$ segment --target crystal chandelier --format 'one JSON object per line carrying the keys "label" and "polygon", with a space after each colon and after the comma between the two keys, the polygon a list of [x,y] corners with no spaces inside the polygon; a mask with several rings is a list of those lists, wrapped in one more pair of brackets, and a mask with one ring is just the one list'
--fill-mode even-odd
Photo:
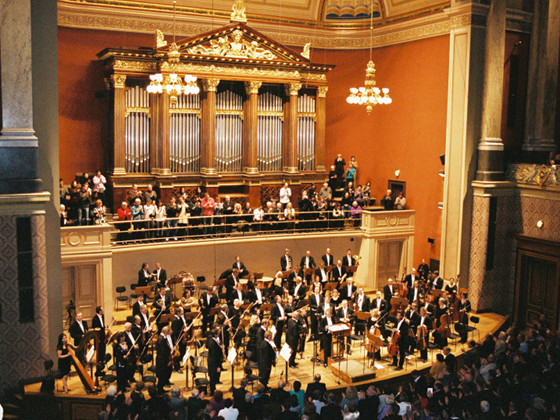
{"label": "crystal chandelier", "polygon": [[373,30],[373,2],[372,0],[370,15],[370,59],[367,65],[366,70],[365,87],[354,88],[354,87],[350,88],[350,94],[346,100],[350,104],[366,105],[366,110],[369,115],[376,104],[390,104],[392,100],[389,95],[389,88],[380,88],[376,86],[375,73],[376,72],[375,65],[372,60]]}
{"label": "crystal chandelier", "polygon": [[198,77],[186,74],[184,78],[179,76],[176,70],[180,62],[180,54],[179,49],[175,41],[175,23],[176,1],[173,1],[173,42],[170,46],[167,55],[169,68],[171,72],[168,74],[157,73],[149,76],[150,82],[146,89],[148,93],[159,94],[166,92],[170,97],[171,106],[176,106],[177,102],[177,97],[182,94],[197,94],[201,91],[196,82]]}

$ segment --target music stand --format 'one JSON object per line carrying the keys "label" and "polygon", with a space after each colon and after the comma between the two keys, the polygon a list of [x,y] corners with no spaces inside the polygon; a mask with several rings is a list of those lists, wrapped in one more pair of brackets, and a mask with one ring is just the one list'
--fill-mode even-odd
{"label": "music stand", "polygon": [[353,276],[349,274],[354,274],[357,270],[358,266],[354,265],[355,266],[347,266],[346,269],[346,273],[349,277],[353,277]]}
{"label": "music stand", "polygon": [[174,315],[170,314],[162,314],[159,319],[158,322],[160,324],[167,324],[173,320]]}
{"label": "music stand", "polygon": [[263,278],[264,274],[263,272],[254,272],[253,274],[255,278],[255,280],[259,280]]}
{"label": "music stand", "polygon": [[309,302],[308,299],[302,299],[302,300],[298,302],[297,308],[298,310],[306,306],[308,306]]}
{"label": "music stand", "polygon": [[338,284],[338,282],[327,282],[324,286],[323,291],[331,291],[337,288]]}
{"label": "music stand", "polygon": [[330,265],[326,267],[326,271],[329,273],[331,273],[332,269],[336,266],[334,265]]}
{"label": "music stand", "polygon": [[283,278],[287,279],[290,274],[293,273],[294,270],[289,270],[285,271],[282,271],[282,278]]}
{"label": "music stand", "polygon": [[221,311],[221,307],[222,306],[218,305],[212,308],[211,309],[209,313],[209,316],[213,317]]}
{"label": "music stand", "polygon": [[141,286],[135,288],[135,293],[137,296],[141,294],[148,298],[153,298],[153,295],[150,295],[152,291],[152,287],[150,286]]}
{"label": "music stand", "polygon": [[439,289],[432,289],[434,290],[430,290],[429,292],[432,296],[433,299],[439,299],[444,293],[444,291]]}
{"label": "music stand", "polygon": [[270,311],[272,307],[275,304],[269,303],[263,303],[260,308],[260,310],[264,317],[264,313],[267,311]]}
{"label": "music stand", "polygon": [[340,289],[342,289],[347,286],[347,281],[344,281],[340,283]]}

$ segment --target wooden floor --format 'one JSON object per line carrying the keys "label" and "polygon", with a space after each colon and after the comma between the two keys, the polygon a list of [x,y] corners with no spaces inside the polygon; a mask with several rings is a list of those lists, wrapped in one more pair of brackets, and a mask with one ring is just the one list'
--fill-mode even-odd
{"label": "wooden floor", "polygon": [[[312,362],[314,346],[311,342],[307,342],[303,358],[297,358],[298,367],[294,369],[287,369],[287,365],[281,357],[276,366],[272,370],[269,386],[274,387],[279,379],[287,379],[290,383],[296,380],[300,381],[304,387],[312,381],[314,373],[319,373],[329,389],[345,388],[350,383],[344,382],[333,373],[332,368],[339,368],[344,374],[349,368],[348,373],[355,376],[366,372],[366,368],[369,364],[369,360],[365,360],[365,351],[361,341],[355,341],[352,347],[352,354],[348,357],[349,363],[344,360],[326,368],[321,364],[316,364]],[[420,361],[418,352],[408,358],[403,371],[397,371],[388,365],[392,362],[385,349],[382,352],[382,360],[375,363],[375,377],[374,382],[390,380],[402,375],[406,375],[413,369],[426,369],[430,367],[432,361],[439,350],[429,351],[427,363]],[[85,390],[76,374],[72,373],[69,382],[69,394],[61,393],[62,385],[58,380],[55,396],[61,399],[79,398],[82,402],[86,399],[96,399],[100,401],[104,398],[106,385],[101,383],[102,390],[99,394],[86,394]],[[507,317],[492,313],[480,314],[480,322],[478,326],[481,339],[488,333],[496,331],[505,323]],[[188,386],[187,385],[186,369],[183,369],[183,373],[172,372],[171,382],[185,391],[192,389],[192,378],[189,373]],[[221,374],[221,383],[216,387],[227,395],[232,386],[232,366],[227,362],[223,363],[228,369]],[[241,365],[233,367],[233,384],[237,387],[244,374]],[[33,384],[25,387],[25,393],[29,396],[39,392],[40,384]],[[459,343],[455,344],[449,342],[454,355],[459,355],[466,346]],[[129,310],[116,312],[116,321],[122,321],[130,312]],[[479,335],[476,331],[474,338],[478,340]],[[352,385],[360,385],[359,382]],[[360,368],[364,372],[359,372]]]}

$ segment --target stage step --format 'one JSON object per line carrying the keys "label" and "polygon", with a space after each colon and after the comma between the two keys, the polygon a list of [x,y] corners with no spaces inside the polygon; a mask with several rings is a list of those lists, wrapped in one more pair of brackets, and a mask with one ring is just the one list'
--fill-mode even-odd
{"label": "stage step", "polygon": [[329,366],[334,375],[336,376],[346,383],[355,383],[373,380],[376,376],[376,371],[365,366],[362,361],[352,360],[344,361],[339,362],[330,362]]}

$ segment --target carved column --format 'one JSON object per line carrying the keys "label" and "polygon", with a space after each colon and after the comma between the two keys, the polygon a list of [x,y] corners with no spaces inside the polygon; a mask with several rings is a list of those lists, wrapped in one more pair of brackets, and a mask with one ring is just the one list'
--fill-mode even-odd
{"label": "carved column", "polygon": [[165,92],[159,95],[151,95],[150,120],[150,161],[153,162],[151,172],[156,175],[166,175],[170,174],[169,141],[169,95]]}
{"label": "carved column", "polygon": [[289,101],[285,105],[284,109],[285,121],[285,127],[283,142],[283,171],[287,173],[297,173],[297,123],[298,101],[298,93],[302,86],[302,83],[290,83],[289,85],[285,85],[286,93],[289,97]]}
{"label": "carved column", "polygon": [[0,193],[32,193],[41,191],[41,181],[38,174],[38,141],[33,128],[33,114],[31,36],[31,30],[30,21],[31,9],[29,0],[20,2],[13,1],[3,1],[0,10],[2,24],[0,29],[1,49],[1,65],[2,131],[0,137]]}
{"label": "carved column", "polygon": [[114,109],[113,124],[114,158],[113,175],[122,175],[126,173],[125,166],[125,157],[126,153],[125,138],[125,118],[126,108],[125,91],[126,75],[113,74],[111,78],[114,89]]}
{"label": "carved column", "polygon": [[202,82],[203,91],[202,95],[201,112],[202,119],[201,124],[201,142],[200,146],[201,160],[200,166],[202,175],[212,175],[216,174],[215,163],[215,143],[216,121],[216,92],[220,79],[203,79]]}
{"label": "carved column", "polygon": [[316,126],[315,149],[315,161],[316,163],[315,168],[317,172],[326,172],[325,161],[325,140],[326,118],[326,95],[328,87],[324,86],[320,86],[317,90],[316,115]]}
{"label": "carved column", "polygon": [[483,93],[481,138],[478,145],[478,163],[476,179],[482,181],[499,181],[504,179],[504,151],[504,147],[501,137],[501,121],[503,97],[503,71],[505,51],[506,13],[506,0],[492,0],[487,17],[486,30],[484,88]]}
{"label": "carved column", "polygon": [[258,117],[257,113],[258,109],[258,91],[262,84],[260,81],[246,81],[245,86],[247,97],[244,105],[243,159],[242,165],[244,174],[258,174],[257,163],[257,131]]}
{"label": "carved column", "polygon": [[560,36],[560,2],[547,0],[534,2],[534,13],[530,51],[526,117],[526,129],[523,150],[527,152],[527,156],[530,161],[541,162],[548,156],[549,152],[557,150],[554,139],[555,131],[555,120],[557,105],[559,42]]}

